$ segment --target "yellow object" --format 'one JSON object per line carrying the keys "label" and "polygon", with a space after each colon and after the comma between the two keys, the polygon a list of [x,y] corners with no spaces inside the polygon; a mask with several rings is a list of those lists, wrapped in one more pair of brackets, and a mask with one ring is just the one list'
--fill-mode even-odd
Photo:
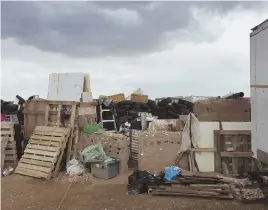
{"label": "yellow object", "polygon": [[147,103],[148,101],[148,95],[138,94],[133,93],[132,95],[131,93],[131,101],[138,102],[142,102]]}
{"label": "yellow object", "polygon": [[125,95],[122,93],[118,94],[112,95],[110,96],[108,96],[106,97],[113,100],[113,102],[118,102],[126,100],[125,99]]}

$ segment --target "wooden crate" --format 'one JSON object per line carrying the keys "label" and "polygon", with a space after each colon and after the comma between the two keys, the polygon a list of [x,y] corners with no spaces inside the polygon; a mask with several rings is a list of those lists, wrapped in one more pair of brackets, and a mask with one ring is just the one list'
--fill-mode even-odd
{"label": "wooden crate", "polygon": [[30,139],[22,157],[19,162],[17,167],[14,173],[40,178],[50,179],[54,172],[54,176],[58,174],[60,165],[63,155],[70,133],[70,128],[63,128],[43,126],[37,126],[35,129],[33,134]]}
{"label": "wooden crate", "polygon": [[252,157],[251,146],[251,134],[250,130],[214,130],[214,143],[216,151],[215,156],[215,171],[221,173],[235,174],[234,175],[249,171],[254,170],[255,165],[254,160]]}
{"label": "wooden crate", "polygon": [[14,123],[6,122],[1,122],[1,138],[3,137],[8,138],[8,139],[4,153],[5,153],[4,165],[9,166],[15,167],[17,164],[17,155],[16,142],[14,138],[15,134],[14,127]]}

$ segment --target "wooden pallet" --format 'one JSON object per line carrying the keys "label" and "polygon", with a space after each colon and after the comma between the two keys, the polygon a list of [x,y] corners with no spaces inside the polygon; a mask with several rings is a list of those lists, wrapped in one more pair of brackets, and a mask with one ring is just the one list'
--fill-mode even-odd
{"label": "wooden pallet", "polygon": [[40,178],[51,179],[52,173],[57,175],[60,169],[60,165],[65,148],[70,134],[70,128],[65,128],[42,126],[36,126],[36,127],[27,145],[23,155],[18,164],[18,166],[15,171],[15,173],[34,177]]}
{"label": "wooden pallet", "polygon": [[8,138],[8,140],[5,151],[5,162],[4,160],[5,165],[9,165],[14,167],[16,166],[18,161],[17,160],[17,155],[16,142],[14,138],[15,134],[14,127],[14,123],[6,122],[1,122],[1,138],[4,137]]}

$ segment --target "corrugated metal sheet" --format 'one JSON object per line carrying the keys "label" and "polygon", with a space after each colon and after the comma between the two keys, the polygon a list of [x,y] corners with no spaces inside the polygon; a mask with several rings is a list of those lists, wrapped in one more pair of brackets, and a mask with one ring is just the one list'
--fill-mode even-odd
{"label": "corrugated metal sheet", "polygon": [[54,73],[49,75],[48,98],[47,96],[48,101],[49,100],[70,101],[80,101],[81,95],[83,91],[84,85],[84,80],[85,76],[84,73]]}

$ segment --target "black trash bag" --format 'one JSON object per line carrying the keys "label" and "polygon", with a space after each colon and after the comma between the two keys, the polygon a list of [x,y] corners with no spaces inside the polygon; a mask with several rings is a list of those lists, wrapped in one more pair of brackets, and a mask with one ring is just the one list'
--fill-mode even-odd
{"label": "black trash bag", "polygon": [[156,176],[146,171],[135,170],[128,178],[128,194],[133,195],[141,194],[143,193],[147,193],[148,191],[148,185],[160,185],[162,182],[163,184],[164,177],[164,173],[160,173],[160,175]]}

